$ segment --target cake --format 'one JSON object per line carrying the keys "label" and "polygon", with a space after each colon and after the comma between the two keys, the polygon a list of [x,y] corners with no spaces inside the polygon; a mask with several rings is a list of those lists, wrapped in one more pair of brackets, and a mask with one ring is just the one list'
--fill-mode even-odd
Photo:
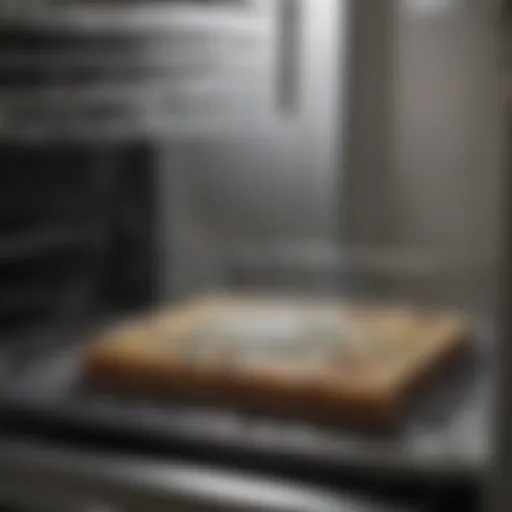
{"label": "cake", "polygon": [[468,346],[469,328],[465,316],[451,312],[431,312],[403,308],[362,306],[343,302],[276,298],[220,296],[204,297],[114,326],[92,337],[85,346],[84,369],[87,382],[96,389],[161,398],[174,398],[226,405],[273,414],[289,414],[315,420],[378,427],[394,424],[420,384],[449,370],[457,355],[462,354]]}

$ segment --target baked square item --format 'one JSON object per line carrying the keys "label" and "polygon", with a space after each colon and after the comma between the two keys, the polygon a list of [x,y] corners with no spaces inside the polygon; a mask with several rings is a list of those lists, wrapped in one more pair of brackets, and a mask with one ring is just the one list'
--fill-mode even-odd
{"label": "baked square item", "polygon": [[95,337],[86,345],[84,361],[87,381],[97,388],[154,397],[174,397],[220,403],[272,413],[286,413],[308,418],[376,427],[394,424],[412,392],[427,378],[443,372],[448,364],[467,347],[469,329],[464,317],[453,313],[420,312],[401,308],[359,306],[337,301],[315,301],[254,297],[208,296],[117,326]]}

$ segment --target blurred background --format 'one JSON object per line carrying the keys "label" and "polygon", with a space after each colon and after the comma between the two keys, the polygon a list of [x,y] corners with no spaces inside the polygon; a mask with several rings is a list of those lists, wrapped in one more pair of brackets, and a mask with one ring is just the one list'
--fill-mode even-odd
{"label": "blurred background", "polygon": [[[0,5],[0,410],[0,502],[20,510],[275,510],[443,510],[455,505],[479,511],[486,503],[490,470],[494,468],[491,428],[495,396],[495,357],[501,333],[499,304],[507,230],[507,173],[510,168],[512,79],[512,3],[494,0],[263,0],[71,1],[18,0]],[[147,405],[126,406],[108,398],[83,400],[76,391],[77,365],[73,350],[90,327],[211,289],[307,292],[464,310],[471,316],[477,331],[478,360],[453,396],[436,395],[437,406],[413,420],[402,437],[377,441],[316,429],[309,449],[293,445],[284,456],[277,447],[296,434],[297,425],[272,425],[256,444],[240,419],[216,412],[149,411]],[[171,417],[181,416],[203,426],[198,440],[184,442]],[[230,450],[212,432],[234,421]],[[336,461],[326,460],[325,453],[340,450]]]}

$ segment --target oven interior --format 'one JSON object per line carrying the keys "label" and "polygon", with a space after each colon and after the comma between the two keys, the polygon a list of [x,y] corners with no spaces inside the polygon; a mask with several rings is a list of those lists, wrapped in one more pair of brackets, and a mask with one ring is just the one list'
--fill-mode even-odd
{"label": "oven interior", "polygon": [[[481,489],[490,461],[490,424],[497,332],[493,315],[466,302],[482,278],[471,274],[470,257],[438,256],[435,250],[408,251],[398,239],[394,250],[372,236],[395,239],[380,223],[384,213],[407,227],[415,222],[394,208],[393,191],[383,185],[392,175],[383,163],[383,178],[367,171],[385,158],[389,127],[386,109],[375,106],[385,96],[376,78],[387,73],[373,62],[371,73],[355,61],[358,54],[371,62],[371,51],[352,34],[356,49],[347,60],[353,81],[318,90],[338,54],[327,54],[324,63],[311,59],[315,27],[304,22],[306,14],[314,18],[313,2],[283,2],[272,12],[273,2],[252,2],[266,15],[235,30],[238,40],[219,40],[209,53],[204,43],[213,31],[200,15],[199,32],[173,31],[158,24],[158,37],[148,37],[145,23],[126,20],[127,25],[113,35],[111,18],[102,27],[87,17],[84,26],[93,33],[73,39],[80,24],[59,25],[64,18],[46,19],[43,32],[18,20],[0,36],[0,106],[2,118],[0,209],[0,404],[2,432],[54,440],[65,445],[200,461],[337,485],[372,486],[385,494],[395,485],[436,489],[461,486]],[[437,383],[407,414],[399,428],[382,434],[368,434],[301,421],[283,420],[238,409],[93,393],[83,385],[80,362],[84,341],[104,325],[208,289],[302,291],[310,295],[331,295],[458,306],[451,294],[460,298],[472,315],[474,353],[453,374]],[[353,95],[359,114],[326,115],[339,89]],[[332,172],[334,161],[352,159],[363,168],[355,179]],[[59,61],[61,48],[72,44],[83,63],[71,72]],[[188,49],[169,65],[166,49],[182,44]],[[376,120],[369,129],[368,148],[358,139],[372,115]],[[337,137],[357,147],[346,154],[332,141]],[[214,16],[216,30],[227,31],[226,19]],[[351,20],[361,31],[364,7]],[[439,194],[439,208],[446,213],[448,194]],[[485,230],[486,221],[475,215],[475,230]],[[188,7],[171,24],[190,19]],[[450,239],[450,230],[443,225],[438,239]],[[25,68],[14,63],[17,52],[26,59]],[[219,70],[237,75],[231,84]],[[362,203],[375,206],[365,218]],[[422,189],[421,164],[415,191]],[[438,242],[430,224],[422,227]],[[373,53],[390,48],[374,43]],[[425,193],[436,191],[431,178]]]}

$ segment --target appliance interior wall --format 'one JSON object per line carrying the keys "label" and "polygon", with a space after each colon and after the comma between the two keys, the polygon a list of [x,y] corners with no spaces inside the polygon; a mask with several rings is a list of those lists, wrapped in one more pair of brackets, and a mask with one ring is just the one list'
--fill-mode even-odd
{"label": "appliance interior wall", "polygon": [[[282,112],[277,101],[271,113],[260,123],[255,123],[249,112],[245,116],[246,132],[228,133],[220,130],[209,137],[186,142],[168,144],[162,153],[162,190],[179,190],[179,197],[173,196],[173,203],[163,215],[178,231],[177,239],[170,235],[175,229],[164,227],[167,245],[164,249],[164,261],[174,261],[173,254],[177,250],[178,269],[163,273],[170,276],[163,292],[167,296],[177,289],[184,293],[222,283],[226,272],[226,252],[233,246],[248,240],[258,244],[279,240],[316,240],[322,246],[335,240],[338,222],[337,211],[340,194],[339,163],[343,158],[343,125],[348,67],[350,1],[307,1],[295,3],[299,8],[296,48],[297,68],[297,100],[291,112]],[[279,98],[278,43],[268,55],[267,67],[274,70],[271,74],[274,85],[274,99]],[[175,206],[176,201],[182,205],[181,209]]]}
{"label": "appliance interior wall", "polygon": [[[221,221],[207,226],[211,234],[220,226],[228,230],[227,236],[236,239],[246,237],[254,240],[282,238],[302,239],[307,247],[313,238],[323,244],[338,241],[333,213],[337,201],[348,228],[341,243],[346,249],[347,243],[375,248],[392,247],[399,252],[412,247],[444,262],[425,276],[390,276],[387,291],[396,296],[452,304],[479,311],[492,311],[495,295],[495,274],[499,232],[502,147],[504,126],[503,109],[494,89],[497,66],[494,22],[478,1],[456,2],[449,8],[426,12],[414,8],[415,1],[397,0],[392,39],[393,53],[390,57],[393,83],[389,98],[389,119],[376,119],[374,109],[361,109],[355,113],[359,124],[369,127],[376,123],[389,126],[393,137],[379,140],[361,129],[357,144],[364,149],[365,156],[342,166],[344,154],[339,154],[335,165],[314,165],[308,157],[311,152],[302,145],[308,131],[275,135],[270,126],[258,137],[246,140],[227,139],[196,146],[199,150],[189,159],[204,158],[196,167],[204,171],[204,183]],[[392,158],[384,180],[384,198],[377,209],[379,222],[372,222],[376,209],[372,184],[381,183],[382,166],[369,157],[372,153],[387,154],[381,144],[387,144]],[[215,282],[219,273],[216,242],[208,241],[211,257],[201,265],[211,282]],[[342,190],[340,186],[348,174],[367,176],[362,188]],[[338,119],[344,118],[346,104],[357,104],[357,89],[352,97],[341,101]],[[334,144],[339,151],[348,141],[343,131],[336,133]],[[376,80],[364,94],[376,94],[384,82]],[[342,33],[337,41],[340,59],[347,41]],[[330,139],[326,136],[317,146],[318,153],[329,154],[321,145]],[[308,55],[318,55],[321,49],[312,43]],[[319,104],[322,94],[313,94],[312,105]],[[306,75],[312,64],[310,60],[302,65]],[[319,107],[319,118],[325,120],[325,109]],[[349,202],[341,200],[345,193],[352,196]],[[309,124],[306,117],[302,129]],[[371,26],[371,20],[362,25]]]}
{"label": "appliance interior wall", "polygon": [[[247,134],[225,133],[212,134],[212,139],[194,142],[188,155],[182,152],[187,170],[197,171],[199,185],[198,202],[202,204],[209,199],[213,209],[208,210],[208,219],[212,215],[220,229],[227,230],[234,236],[256,236],[323,237],[332,236],[335,222],[333,210],[338,194],[334,187],[337,169],[334,157],[342,158],[342,154],[334,153],[340,118],[343,114],[337,107],[337,87],[344,87],[346,76],[336,76],[339,69],[344,70],[347,48],[337,49],[337,41],[347,41],[348,1],[338,2],[328,0],[324,2],[305,1],[299,3],[297,54],[299,72],[297,76],[298,99],[294,109],[288,114],[281,112],[277,102],[271,115],[260,125],[253,126],[250,114],[246,114]],[[279,44],[274,44],[268,55],[267,67],[273,68],[278,64]],[[276,90],[279,85],[277,68],[273,77]],[[275,89],[274,101],[279,98]],[[231,222],[235,216],[238,222]]]}
{"label": "appliance interior wall", "polygon": [[[395,23],[394,87],[390,114],[395,140],[375,138],[361,129],[357,143],[367,155],[383,153],[382,143],[391,145],[392,163],[386,175],[385,207],[377,209],[381,218],[376,229],[367,229],[362,237],[360,225],[372,228],[376,209],[369,193],[382,170],[374,158],[363,158],[347,163],[344,151],[352,126],[342,131],[347,106],[357,102],[358,89],[349,98],[345,83],[352,81],[346,61],[349,37],[348,2],[303,2],[298,111],[290,118],[275,116],[250,135],[220,133],[187,142],[166,141],[157,150],[160,179],[159,222],[164,297],[172,294],[180,274],[180,286],[185,292],[223,282],[225,268],[223,251],[226,245],[239,240],[299,239],[309,246],[311,239],[327,245],[338,241],[336,208],[343,211],[349,230],[345,242],[373,247],[420,248],[452,259],[451,280],[446,278],[446,272],[437,272],[437,279],[389,278],[398,295],[426,297],[467,305],[468,297],[486,307],[492,302],[492,282],[497,235],[499,231],[500,143],[503,124],[492,88],[495,60],[493,56],[493,30],[490,18],[480,15],[477,1],[454,3],[453,8],[423,17],[409,8],[414,2],[397,1],[400,7]],[[362,188],[343,191],[340,185],[348,174],[368,176]],[[376,118],[372,109],[355,112],[361,126],[390,122]],[[174,195],[183,196],[185,190],[191,194],[176,221]],[[377,78],[365,93],[370,95],[383,85]],[[186,180],[188,187],[175,187],[176,175]],[[343,93],[335,111],[331,110],[340,87]],[[272,66],[277,55],[269,55],[268,66]],[[345,203],[341,198],[344,193],[354,198]],[[181,263],[175,266],[175,255]]]}
{"label": "appliance interior wall", "polygon": [[441,2],[438,9],[420,9],[425,2],[400,0],[396,42],[395,136],[392,171],[390,177],[392,206],[390,218],[393,235],[400,244],[428,247],[439,253],[448,255],[453,261],[453,281],[447,280],[442,272],[435,275],[429,284],[431,294],[476,311],[491,311],[495,309],[496,287],[496,258],[499,252],[499,238],[501,230],[503,174],[506,142],[506,127],[505,110],[501,95],[496,90],[500,68],[496,21],[491,2]]}

